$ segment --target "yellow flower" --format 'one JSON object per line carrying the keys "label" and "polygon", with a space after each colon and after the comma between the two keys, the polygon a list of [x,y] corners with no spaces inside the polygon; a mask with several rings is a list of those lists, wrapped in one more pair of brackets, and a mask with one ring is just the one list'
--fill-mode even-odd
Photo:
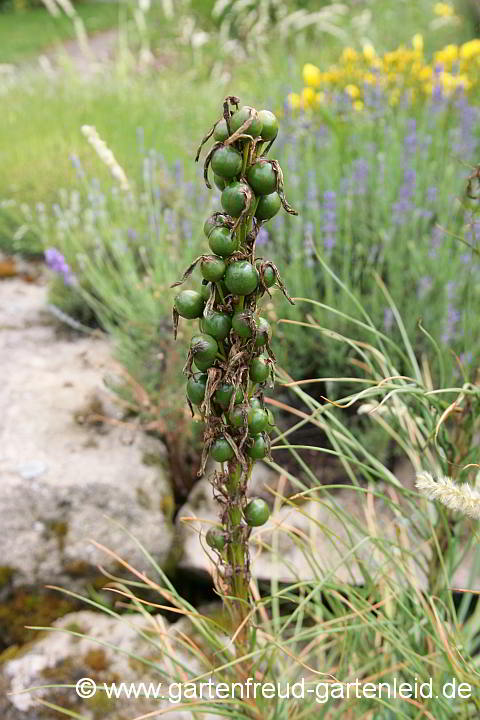
{"label": "yellow flower", "polygon": [[363,77],[364,82],[370,85],[372,85],[376,84],[377,78],[373,73],[365,73],[364,78]]}
{"label": "yellow flower", "polygon": [[452,17],[455,13],[454,8],[447,3],[441,2],[435,3],[434,10],[435,14],[441,17]]}
{"label": "yellow flower", "polygon": [[314,104],[315,100],[315,92],[312,88],[308,87],[304,87],[302,91],[302,96],[303,106],[306,107],[311,106]]}
{"label": "yellow flower", "polygon": [[460,57],[464,60],[469,60],[476,56],[480,54],[480,39],[477,38],[467,42],[462,45],[460,49]]}
{"label": "yellow flower", "polygon": [[347,47],[343,50],[341,58],[342,62],[346,63],[350,62],[354,62],[356,61],[358,57],[357,53],[354,48],[349,47]]}
{"label": "yellow flower", "polygon": [[412,46],[417,53],[422,53],[424,48],[424,42],[422,34],[418,33],[413,36],[412,41]]}
{"label": "yellow flower", "polygon": [[323,92],[317,92],[315,96],[315,105],[317,106],[323,104],[325,100],[325,93]]}
{"label": "yellow flower", "polygon": [[360,112],[364,109],[364,105],[363,101],[359,100],[357,100],[353,103],[353,107],[355,111]]}
{"label": "yellow flower", "polygon": [[352,84],[348,84],[345,88],[346,93],[353,99],[355,99],[359,98],[360,94],[360,90],[357,86]]}
{"label": "yellow flower", "polygon": [[465,91],[469,91],[472,87],[472,83],[468,77],[468,76],[464,74],[459,75],[455,77],[456,82],[456,86],[457,88],[462,87]]}
{"label": "yellow flower", "polygon": [[366,43],[363,47],[363,55],[366,60],[370,62],[375,58],[376,54],[375,50],[372,44],[370,43]]}
{"label": "yellow flower", "polygon": [[456,78],[449,73],[448,72],[444,72],[441,77],[441,81],[446,94],[451,94],[456,88]]}
{"label": "yellow flower", "polygon": [[301,106],[301,99],[299,94],[295,93],[290,93],[288,96],[288,100],[290,105],[292,109],[296,110],[300,108]]}
{"label": "yellow flower", "polygon": [[441,63],[449,67],[458,59],[458,45],[450,44],[435,54],[435,59],[437,63]]}
{"label": "yellow flower", "polygon": [[303,68],[303,78],[305,85],[313,87],[319,87],[321,83],[322,79],[322,74],[318,67],[310,63],[306,63]]}
{"label": "yellow flower", "polygon": [[432,67],[427,65],[428,66],[424,66],[419,72],[418,75],[420,80],[422,81],[426,81],[430,80],[433,74],[433,72]]}

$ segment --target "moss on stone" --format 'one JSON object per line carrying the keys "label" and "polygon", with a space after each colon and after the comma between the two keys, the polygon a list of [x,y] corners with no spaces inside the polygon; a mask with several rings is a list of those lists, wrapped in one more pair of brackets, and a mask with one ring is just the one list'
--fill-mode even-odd
{"label": "moss on stone", "polygon": [[65,539],[68,533],[68,524],[64,521],[59,520],[55,520],[47,523],[47,533],[54,535],[57,539],[59,548],[62,553],[65,545]]}
{"label": "moss on stone", "polygon": [[3,588],[10,583],[15,573],[14,569],[8,566],[0,566],[0,589]]}
{"label": "moss on stone", "polygon": [[108,665],[106,655],[104,650],[100,648],[96,648],[89,651],[84,657],[84,661],[89,668],[95,671],[102,671],[106,669]]}
{"label": "moss on stone", "polygon": [[80,603],[74,599],[49,592],[35,592],[27,590],[18,590],[7,600],[0,604],[0,627],[1,649],[17,644],[22,645],[27,642],[34,640],[39,635],[35,631],[27,629],[25,625],[36,626],[47,626],[60,617],[79,608]]}

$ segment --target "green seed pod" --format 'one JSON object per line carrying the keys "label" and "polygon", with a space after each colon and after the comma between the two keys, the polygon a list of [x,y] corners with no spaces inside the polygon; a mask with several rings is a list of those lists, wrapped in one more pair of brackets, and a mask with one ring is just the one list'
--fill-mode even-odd
{"label": "green seed pod", "polygon": [[271,287],[275,284],[276,280],[275,273],[273,269],[269,266],[267,266],[264,271],[263,276],[264,283],[267,288]]}
{"label": "green seed pod", "polygon": [[227,185],[228,181],[220,176],[215,174],[214,175],[214,183],[217,188],[221,191],[223,191]]}
{"label": "green seed pod", "polygon": [[247,417],[249,432],[253,436],[257,435],[267,429],[268,423],[268,415],[266,411],[262,409],[250,408],[248,412]]}
{"label": "green seed pod", "polygon": [[247,174],[247,180],[255,195],[260,196],[271,194],[276,190],[277,182],[276,175],[270,162],[264,159],[260,159],[251,166]]}
{"label": "green seed pod", "polygon": [[225,534],[220,530],[216,528],[210,528],[205,535],[207,544],[212,548],[220,552],[224,550],[226,542]]}
{"label": "green seed pod", "polygon": [[206,301],[210,298],[210,293],[211,283],[204,282],[203,281],[200,289],[200,293],[205,302]]}
{"label": "green seed pod", "polygon": [[[225,409],[228,407],[233,393],[234,387],[233,385],[226,383],[222,383],[217,389],[214,395],[214,400],[221,408]],[[243,401],[244,395],[242,388],[238,388],[236,392],[235,399],[235,404],[239,404]]]}
{"label": "green seed pod", "polygon": [[210,255],[204,257],[200,264],[200,268],[203,278],[208,281],[217,282],[222,278],[226,270],[226,265],[224,260],[220,257],[214,255]]}
{"label": "green seed pod", "polygon": [[213,337],[217,340],[224,340],[228,335],[230,331],[232,322],[231,318],[227,313],[223,313],[212,311],[207,317],[203,317],[200,321],[201,331]]}
{"label": "green seed pod", "polygon": [[219,142],[224,142],[229,136],[226,120],[222,118],[216,125],[213,135],[214,139]]}
{"label": "green seed pod", "polygon": [[255,347],[260,347],[266,344],[267,340],[270,341],[272,336],[272,332],[271,327],[267,320],[263,317],[259,317],[257,325],[257,333],[255,341]]}
{"label": "green seed pod", "polygon": [[180,316],[187,319],[193,319],[201,316],[202,315],[205,302],[201,294],[192,290],[183,290],[175,297],[174,306]]}
{"label": "green seed pod", "polygon": [[235,332],[241,337],[246,339],[252,337],[252,331],[250,323],[253,319],[253,324],[255,324],[254,320],[251,313],[247,311],[240,311],[242,312],[235,313],[232,319],[232,327]]}
{"label": "green seed pod", "polygon": [[218,227],[222,227],[226,226],[227,216],[221,213],[214,213],[205,220],[203,228],[205,234],[208,239],[212,230]]}
{"label": "green seed pod", "polygon": [[268,442],[264,434],[259,434],[253,438],[252,444],[247,448],[247,454],[251,459],[258,460],[263,459],[267,455],[268,449]]}
{"label": "green seed pod", "polygon": [[212,215],[205,220],[203,228],[205,236],[208,238],[212,230],[217,226],[217,222],[216,221],[215,216]]}
{"label": "green seed pod", "polygon": [[195,362],[200,361],[201,363],[210,361],[213,362],[218,352],[218,345],[214,337],[208,334],[202,333],[193,336],[191,340],[191,344],[190,346]]}
{"label": "green seed pod", "polygon": [[198,406],[203,402],[205,394],[206,384],[208,377],[207,373],[197,373],[187,380],[186,390],[187,396],[191,403]]}
{"label": "green seed pod", "polygon": [[269,220],[277,214],[281,206],[281,201],[277,192],[272,192],[271,194],[263,195],[260,199],[256,209],[255,216],[258,220],[263,221]]}
{"label": "green seed pod", "polygon": [[269,141],[274,140],[278,133],[279,124],[277,119],[275,115],[271,112],[267,110],[262,110],[258,112],[259,119],[262,123],[261,138],[265,141]]}
{"label": "green seed pod", "polygon": [[257,287],[259,278],[257,270],[252,264],[247,261],[237,261],[229,265],[225,274],[225,283],[229,291],[235,295],[248,295],[253,292]]}
{"label": "green seed pod", "polygon": [[250,406],[251,408],[255,408],[264,409],[264,407],[259,397],[255,396],[250,399]]}
{"label": "green seed pod", "polygon": [[255,264],[260,277],[261,277],[261,271],[263,268],[263,281],[264,285],[268,288],[272,287],[276,281],[275,273],[273,269],[270,265],[266,265],[262,260],[257,260]]}
{"label": "green seed pod", "polygon": [[238,241],[234,234],[232,237],[231,230],[225,226],[219,226],[212,230],[209,237],[209,245],[212,251],[217,255],[224,257],[226,257],[230,255],[238,249]]}
{"label": "green seed pod", "polygon": [[214,460],[221,463],[226,462],[230,460],[235,456],[234,452],[228,441],[223,437],[218,438],[212,443],[210,451],[212,456]]}
{"label": "green seed pod", "polygon": [[270,374],[270,367],[267,362],[265,357],[260,356],[253,358],[250,367],[249,375],[251,380],[257,383],[261,383],[266,381]]}
{"label": "green seed pod", "polygon": [[246,208],[247,200],[247,195],[245,191],[246,187],[245,183],[241,182],[234,182],[224,187],[226,188],[222,191],[221,200],[222,206],[225,212],[232,217],[238,218]]}
{"label": "green seed pod", "polygon": [[242,168],[242,157],[240,153],[232,147],[227,146],[217,148],[212,157],[211,164],[214,174],[226,179],[232,179],[239,174]]}
{"label": "green seed pod", "polygon": [[243,409],[241,406],[237,406],[229,413],[228,418],[229,424],[236,429],[244,427],[245,423]]}
{"label": "green seed pod", "polygon": [[244,514],[245,519],[248,525],[252,527],[257,527],[265,524],[270,516],[269,508],[266,502],[260,498],[255,498],[250,501],[245,509]]}
{"label": "green seed pod", "polygon": [[216,358],[214,358],[210,360],[201,360],[198,358],[194,358],[194,364],[197,370],[204,372],[214,365],[215,359]]}
{"label": "green seed pod", "polygon": [[257,137],[261,134],[263,125],[258,116],[258,112],[249,106],[243,106],[230,118],[230,126],[232,134],[241,127],[241,126],[251,115],[253,110],[254,120],[248,129],[243,132],[253,138]]}

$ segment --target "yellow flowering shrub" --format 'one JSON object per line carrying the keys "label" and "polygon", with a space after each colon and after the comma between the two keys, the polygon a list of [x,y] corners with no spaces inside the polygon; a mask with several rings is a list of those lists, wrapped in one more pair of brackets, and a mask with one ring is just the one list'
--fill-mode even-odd
{"label": "yellow flowering shrub", "polygon": [[442,2],[435,3],[434,10],[435,14],[441,17],[450,17],[454,16],[455,12],[454,8],[450,4]]}
{"label": "yellow flowering shrub", "polygon": [[[480,78],[480,39],[475,39],[460,45],[449,44],[435,54],[430,62],[425,58],[423,36],[418,33],[412,38],[411,47],[401,46],[380,56],[371,44],[366,44],[360,52],[351,47],[344,48],[337,62],[324,69],[308,62],[303,68],[304,87],[300,93],[291,93],[288,98],[292,109],[313,109],[326,102],[332,92],[344,92],[351,102],[354,110],[361,112],[365,106],[365,92],[378,85],[392,106],[398,104],[404,92],[409,91],[411,99],[429,98],[438,86],[448,98],[461,86],[467,93],[477,86]],[[439,3],[434,7],[445,6],[441,12],[446,13],[445,7],[451,7],[444,3]]]}

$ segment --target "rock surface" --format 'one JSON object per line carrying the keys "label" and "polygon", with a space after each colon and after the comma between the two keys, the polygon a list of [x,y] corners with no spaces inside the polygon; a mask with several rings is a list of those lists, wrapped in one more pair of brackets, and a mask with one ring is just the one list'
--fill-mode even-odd
{"label": "rock surface", "polygon": [[[118,569],[117,563],[87,541],[92,538],[108,547],[137,567],[146,565],[143,553],[118,523],[145,545],[161,564],[166,562],[172,546],[173,532],[166,514],[172,510],[171,491],[164,466],[166,462],[164,446],[156,439],[145,435],[120,422],[121,416],[102,386],[104,375],[112,369],[109,344],[99,336],[74,334],[64,329],[45,311],[46,289],[42,285],[28,284],[19,279],[0,281],[0,363],[3,373],[0,395],[2,414],[0,426],[0,560],[11,587],[52,583],[69,585],[92,572],[99,563],[111,570]],[[93,413],[101,418],[96,422],[88,422]]]}
{"label": "rock surface", "polygon": [[[155,710],[171,708],[167,716],[170,720],[191,720],[191,713],[175,709],[175,703],[157,698],[109,698],[103,689],[103,683],[138,683],[153,684],[153,693],[168,694],[167,682],[159,670],[170,675],[170,681],[180,681],[180,673],[169,657],[165,656],[164,649],[189,669],[193,678],[199,669],[175,640],[179,632],[191,631],[191,624],[186,628],[184,618],[170,626],[163,617],[132,614],[117,618],[98,612],[81,611],[67,615],[54,623],[54,629],[33,643],[17,658],[11,659],[4,664],[0,676],[0,715],[3,720],[50,720],[56,713],[39,703],[38,699],[55,704],[92,720],[127,720]],[[96,683],[97,689],[89,698],[93,685],[87,682],[82,685],[85,696],[81,697],[73,687],[84,677]],[[52,688],[23,692],[27,689],[47,685],[73,685],[69,688]],[[201,715],[207,720],[215,720],[215,715]],[[174,701],[177,690],[175,686],[172,691]],[[79,637],[79,632],[90,637]]]}

